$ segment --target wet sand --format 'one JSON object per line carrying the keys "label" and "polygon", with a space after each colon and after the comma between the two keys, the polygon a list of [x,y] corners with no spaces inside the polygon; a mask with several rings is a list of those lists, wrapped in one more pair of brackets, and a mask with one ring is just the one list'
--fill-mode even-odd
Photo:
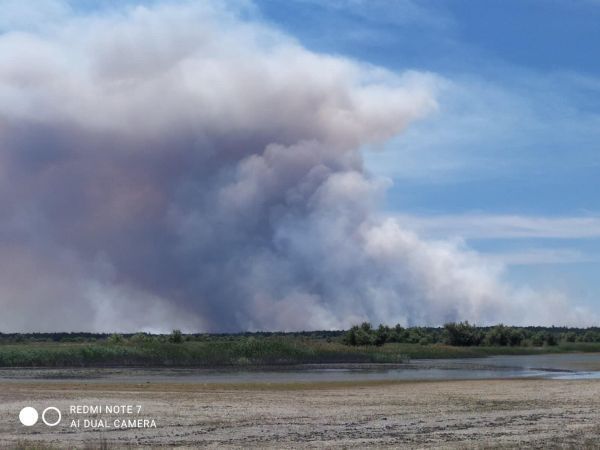
{"label": "wet sand", "polygon": [[[363,448],[367,446],[413,448],[486,448],[490,447],[567,448],[597,447],[600,443],[600,380],[574,380],[512,379],[421,382],[376,382],[205,384],[181,383],[124,383],[64,382],[60,383],[42,382],[0,383],[0,441],[7,449],[19,442],[42,443],[61,448],[94,448],[102,443],[117,448],[125,446],[243,448]],[[80,415],[68,413],[70,405],[141,405],[140,418],[155,419],[157,428],[88,430],[69,428],[71,419],[106,418],[109,423],[124,415],[96,414]],[[18,422],[18,410],[28,405],[41,409],[53,405],[64,411],[60,426],[50,428],[40,423],[28,428]]]}

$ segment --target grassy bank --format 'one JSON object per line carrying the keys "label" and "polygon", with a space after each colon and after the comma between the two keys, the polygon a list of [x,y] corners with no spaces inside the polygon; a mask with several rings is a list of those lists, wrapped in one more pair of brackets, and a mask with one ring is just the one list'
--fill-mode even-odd
{"label": "grassy bank", "polygon": [[176,343],[153,340],[142,342],[130,340],[115,343],[107,341],[74,343],[69,342],[15,343],[0,345],[0,367],[69,367],[134,366],[157,367],[237,367],[306,364],[363,363],[398,363],[413,359],[477,357],[494,355],[556,353],[565,352],[600,352],[600,343],[564,343],[556,346],[536,347],[459,347],[437,344],[429,345],[394,343],[377,346],[349,346],[336,342],[328,342],[324,340],[287,337],[239,338],[233,339],[213,339],[206,341],[185,341]]}
{"label": "grassy bank", "polygon": [[0,367],[57,367],[118,366],[179,367],[205,367],[335,363],[400,363],[407,358],[398,353],[398,349],[391,346],[385,348],[369,347],[349,347],[339,343],[331,343],[314,340],[310,341],[287,338],[271,338],[257,339],[246,339],[199,342],[191,341],[179,343],[162,342],[84,343],[40,343],[8,344],[0,346]]}

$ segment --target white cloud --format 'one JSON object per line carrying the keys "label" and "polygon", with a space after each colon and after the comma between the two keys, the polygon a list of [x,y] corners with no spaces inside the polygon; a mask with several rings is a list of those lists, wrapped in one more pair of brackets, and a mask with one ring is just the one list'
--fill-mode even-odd
{"label": "white cloud", "polygon": [[402,224],[427,236],[444,237],[461,237],[467,239],[518,239],[522,238],[537,239],[593,239],[600,238],[600,217],[592,216],[556,217],[509,215],[495,215],[471,213],[471,214],[415,215],[400,214],[396,216]]}
{"label": "white cloud", "polygon": [[524,265],[528,266],[535,265],[558,264],[571,264],[596,262],[600,261],[599,255],[590,255],[576,249],[568,248],[525,248],[518,250],[489,252],[484,254],[485,258],[492,261],[496,261],[505,266],[509,266]]}

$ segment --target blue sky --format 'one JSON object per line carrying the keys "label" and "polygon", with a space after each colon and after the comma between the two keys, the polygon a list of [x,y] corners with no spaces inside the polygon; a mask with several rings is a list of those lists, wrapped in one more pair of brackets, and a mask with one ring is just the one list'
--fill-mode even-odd
{"label": "blue sky", "polygon": [[[567,290],[580,301],[594,306],[600,297],[600,228],[598,219],[600,183],[600,3],[592,0],[385,1],[374,0],[296,1],[259,0],[258,15],[292,35],[310,49],[347,56],[398,71],[413,70],[430,72],[441,79],[438,93],[439,111],[414,125],[379,152],[365,154],[371,171],[394,179],[394,185],[387,198],[387,209],[411,220],[422,233],[434,237],[458,237],[466,240],[469,246],[507,263],[509,278],[538,287],[553,287]],[[515,237],[510,229],[523,226],[528,231]]]}

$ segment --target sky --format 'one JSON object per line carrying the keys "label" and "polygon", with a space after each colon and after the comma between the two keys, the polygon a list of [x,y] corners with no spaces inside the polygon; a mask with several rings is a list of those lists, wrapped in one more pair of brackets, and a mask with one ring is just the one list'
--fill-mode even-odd
{"label": "sky", "polygon": [[7,313],[0,318],[0,330],[168,331],[176,327],[192,331],[341,328],[365,320],[413,325],[440,325],[451,319],[482,323],[585,325],[596,324],[600,309],[600,221],[599,205],[600,131],[600,3],[593,0],[491,0],[485,1],[347,0],[131,1],[0,0],[0,207],[6,212],[0,222],[0,304]]}

